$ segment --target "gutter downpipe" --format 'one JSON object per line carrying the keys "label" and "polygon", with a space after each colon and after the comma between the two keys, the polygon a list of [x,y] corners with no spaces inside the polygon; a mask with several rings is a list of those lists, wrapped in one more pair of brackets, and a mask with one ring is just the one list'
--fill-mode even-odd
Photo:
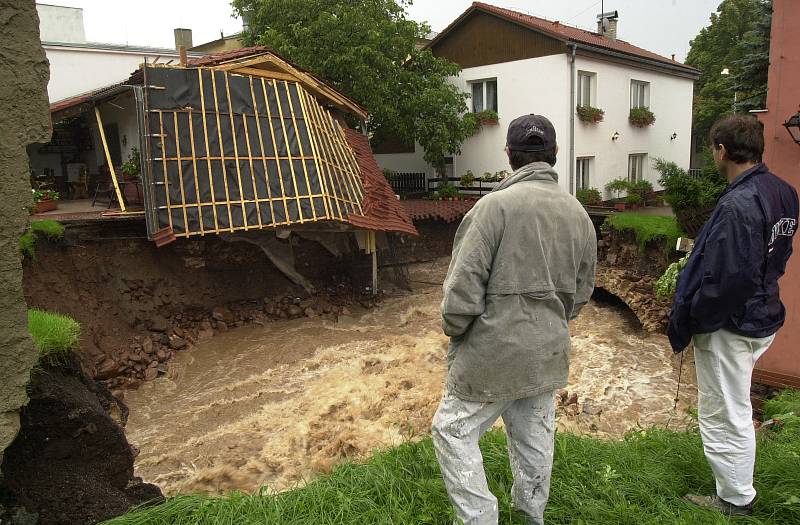
{"label": "gutter downpipe", "polygon": [[576,94],[576,85],[575,68],[577,44],[573,43],[569,44],[572,48],[570,56],[570,99],[569,103],[570,119],[570,143],[569,190],[571,195],[575,195],[575,111],[573,107]]}

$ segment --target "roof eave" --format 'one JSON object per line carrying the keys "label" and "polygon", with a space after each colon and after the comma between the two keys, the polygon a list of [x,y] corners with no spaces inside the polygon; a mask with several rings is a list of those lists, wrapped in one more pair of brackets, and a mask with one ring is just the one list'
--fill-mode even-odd
{"label": "roof eave", "polygon": [[695,80],[699,79],[702,73],[701,71],[694,68],[677,62],[671,63],[648,58],[638,55],[630,54],[615,50],[608,49],[600,46],[595,46],[579,42],[570,39],[567,44],[574,45],[578,49],[606,55],[611,57],[635,62],[664,70],[674,74]]}

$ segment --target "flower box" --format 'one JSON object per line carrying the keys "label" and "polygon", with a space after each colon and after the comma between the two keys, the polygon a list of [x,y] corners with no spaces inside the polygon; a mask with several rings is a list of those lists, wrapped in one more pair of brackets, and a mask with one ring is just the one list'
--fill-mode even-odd
{"label": "flower box", "polygon": [[642,107],[638,108],[631,108],[629,116],[629,121],[632,126],[640,128],[645,128],[655,123],[656,117],[649,108]]}
{"label": "flower box", "polygon": [[42,199],[35,204],[33,208],[33,213],[36,214],[42,213],[55,210],[58,208],[58,201],[49,199]]}
{"label": "flower box", "polygon": [[604,110],[597,108],[589,106],[576,106],[576,112],[579,118],[582,122],[587,123],[595,124],[603,121],[604,117]]}

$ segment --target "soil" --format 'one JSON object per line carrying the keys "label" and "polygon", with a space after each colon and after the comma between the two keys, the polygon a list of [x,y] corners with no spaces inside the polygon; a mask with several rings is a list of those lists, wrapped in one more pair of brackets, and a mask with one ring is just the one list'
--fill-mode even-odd
{"label": "soil", "polygon": [[[287,297],[302,299],[308,294],[284,277],[257,247],[244,243],[227,243],[214,234],[203,238],[181,239],[160,249],[145,238],[139,223],[98,222],[84,225],[68,225],[64,241],[56,244],[40,240],[35,261],[26,261],[24,267],[25,298],[29,307],[62,313],[75,318],[82,326],[79,354],[82,365],[92,377],[105,380],[121,376],[111,387],[134,386],[153,375],[147,369],[168,361],[174,352],[189,347],[201,338],[201,334],[254,322],[262,322],[269,317],[264,308],[267,302]],[[360,297],[359,291],[369,276],[368,261],[358,256],[336,258],[316,242],[293,236],[291,240],[298,270],[315,284],[325,303],[347,304]],[[215,319],[212,314],[216,308],[231,312],[222,319]],[[280,310],[273,310],[273,317],[280,318]]]}
{"label": "soil", "polygon": [[[348,314],[340,315],[337,322],[318,317],[282,321],[226,332],[174,357],[169,373],[125,395],[132,413],[127,428],[128,438],[141,449],[135,469],[145,480],[158,484],[169,495],[188,492],[219,493],[235,490],[251,492],[264,485],[283,491],[327,471],[343,460],[366,460],[373,451],[427,435],[442,393],[446,370],[446,338],[441,332],[439,306],[442,294],[440,284],[448,266],[447,258],[430,263],[410,267],[413,292],[391,296],[374,309],[355,308]],[[685,429],[686,408],[697,403],[691,364],[684,365],[682,392],[678,410],[673,410],[680,361],[673,356],[665,336],[645,332],[625,305],[600,296],[587,305],[572,326],[573,352],[570,379],[559,409],[559,428],[609,438],[618,438],[633,427],[658,425]]]}
{"label": "soil", "polygon": [[[70,358],[63,364],[44,367],[33,372],[29,389],[30,403],[20,411],[21,431],[4,453],[0,483],[1,506],[12,510],[8,514],[38,514],[38,521],[31,521],[42,525],[73,524],[92,524],[121,514],[134,506],[163,499],[160,489],[154,485],[144,483],[133,475],[135,451],[128,443],[120,423],[124,423],[128,413],[126,407],[101,384],[87,378],[76,359]],[[12,521],[0,511],[0,522]]]}

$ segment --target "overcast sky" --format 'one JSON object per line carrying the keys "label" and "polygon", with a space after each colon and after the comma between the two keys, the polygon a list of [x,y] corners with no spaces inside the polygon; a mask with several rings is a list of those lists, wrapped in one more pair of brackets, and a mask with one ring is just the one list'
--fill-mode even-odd
{"label": "overcast sky", "polygon": [[[185,27],[193,29],[194,45],[219,38],[220,30],[229,35],[241,30],[241,21],[233,18],[230,4],[224,0],[139,0],[132,2],[117,0],[50,0],[46,3],[84,8],[86,36],[89,41],[120,43],[158,47],[174,47],[172,28]],[[667,57],[674,53],[679,60],[684,59],[689,47],[689,42],[709,21],[709,17],[721,0],[604,0],[605,11],[618,10],[620,15],[618,37]],[[600,0],[491,0],[487,2],[589,29],[596,29],[596,16],[601,10]],[[440,31],[470,6],[472,0],[416,0],[409,11],[412,19],[428,21],[434,31]]]}

